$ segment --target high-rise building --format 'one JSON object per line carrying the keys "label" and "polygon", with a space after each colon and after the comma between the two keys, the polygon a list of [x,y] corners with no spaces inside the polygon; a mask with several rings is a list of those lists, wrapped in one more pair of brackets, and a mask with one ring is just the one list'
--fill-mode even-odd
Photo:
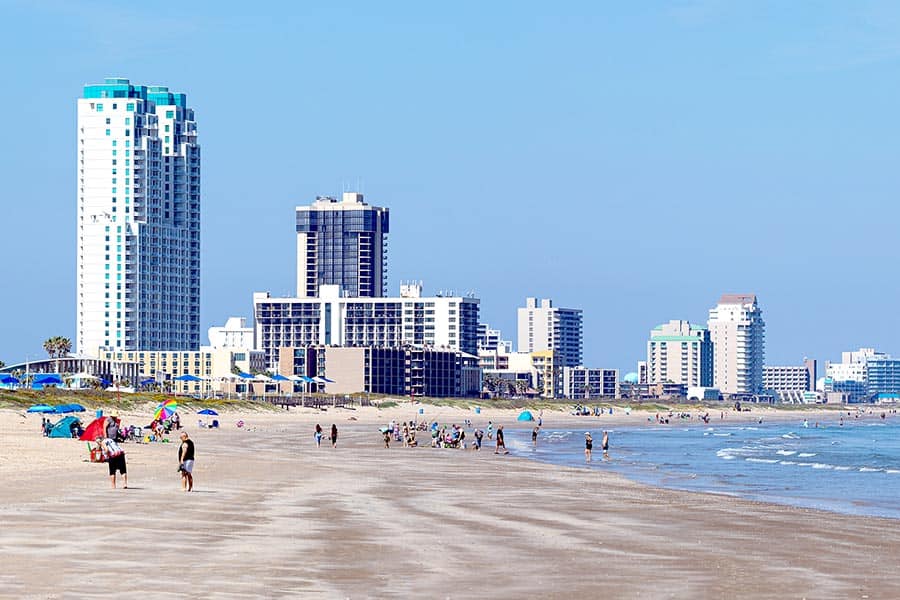
{"label": "high-rise building", "polygon": [[296,207],[297,257],[297,298],[318,297],[321,285],[340,285],[342,295],[349,297],[382,297],[386,294],[387,235],[389,231],[389,209],[367,205],[363,200],[363,195],[358,193],[344,193],[341,200],[329,197],[318,197],[311,206]]}
{"label": "high-rise building", "polygon": [[525,307],[518,308],[518,351],[531,353],[547,350],[557,351],[558,367],[573,367],[582,365],[582,345],[583,341],[582,322],[582,310],[554,307],[550,299],[527,298]]}
{"label": "high-rise building", "polygon": [[673,320],[652,329],[647,346],[647,359],[649,383],[676,383],[691,386],[712,386],[713,378],[713,349],[708,328],[681,320]]}
{"label": "high-rise building", "polygon": [[763,376],[765,325],[756,296],[751,294],[723,294],[716,307],[710,309],[708,325],[711,340],[713,344],[713,386],[725,394],[757,394],[763,391]]}
{"label": "high-rise building", "polygon": [[200,155],[194,111],[188,107],[185,94],[170,92],[167,87],[132,85],[128,79],[109,78],[102,84],[85,86],[83,96],[77,100],[77,352],[95,354],[101,348],[113,350],[188,350],[200,347]]}

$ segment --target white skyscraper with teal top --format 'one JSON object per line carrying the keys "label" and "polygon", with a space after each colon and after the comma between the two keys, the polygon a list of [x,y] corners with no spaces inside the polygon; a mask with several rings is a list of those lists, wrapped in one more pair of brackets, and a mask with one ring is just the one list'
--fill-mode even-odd
{"label": "white skyscraper with teal top", "polygon": [[79,353],[93,355],[101,348],[112,350],[183,350],[198,348],[200,341],[200,152],[193,109],[188,107],[185,94],[170,92],[166,87],[133,85],[127,79],[107,78],[103,84],[86,85],[77,105],[77,325],[76,348]]}

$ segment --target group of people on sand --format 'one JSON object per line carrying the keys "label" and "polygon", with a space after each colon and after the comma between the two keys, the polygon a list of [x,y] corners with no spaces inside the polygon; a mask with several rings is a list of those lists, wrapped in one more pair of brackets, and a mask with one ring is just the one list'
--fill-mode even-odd
{"label": "group of people on sand", "polygon": [[[98,434],[94,441],[97,445],[96,452],[100,461],[107,463],[111,487],[116,490],[117,484],[117,476],[121,475],[124,489],[128,489],[128,479],[126,453],[120,444],[126,441],[125,431],[121,426],[121,420],[115,416],[107,416],[103,425],[102,432]],[[182,490],[188,492],[193,491],[193,472],[195,456],[195,450],[194,443],[186,431],[182,431],[180,435],[181,442],[178,447],[178,472],[181,478]]]}

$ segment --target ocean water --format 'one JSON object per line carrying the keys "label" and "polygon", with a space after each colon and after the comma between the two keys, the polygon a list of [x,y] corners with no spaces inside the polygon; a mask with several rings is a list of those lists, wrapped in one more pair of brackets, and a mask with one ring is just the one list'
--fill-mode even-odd
{"label": "ocean water", "polygon": [[[610,460],[604,460],[600,448],[603,423],[586,416],[583,429],[573,431],[545,429],[541,432],[536,449],[531,446],[531,431],[507,431],[507,445],[513,454],[555,464],[614,471],[634,480],[661,487],[733,495],[751,499],[851,514],[900,518],[900,420],[895,416],[884,421],[870,417],[865,420],[846,419],[844,426],[833,423],[803,426],[802,419],[791,423],[730,426],[712,422],[708,425],[689,425],[679,422],[669,425],[610,429]],[[584,431],[590,431],[594,439],[593,461],[586,465],[584,455]]]}

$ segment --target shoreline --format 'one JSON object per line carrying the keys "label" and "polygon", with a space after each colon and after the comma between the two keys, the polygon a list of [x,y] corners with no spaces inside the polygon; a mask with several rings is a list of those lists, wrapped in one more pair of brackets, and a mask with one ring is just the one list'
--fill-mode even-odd
{"label": "shoreline", "polygon": [[[132,490],[109,490],[105,466],[85,462],[84,443],[42,438],[35,427],[41,419],[0,409],[0,473],[7,485],[0,489],[0,517],[5,525],[0,547],[8,562],[0,588],[17,597],[77,596],[89,587],[93,593],[126,589],[160,595],[160,570],[170,566],[180,581],[163,585],[163,598],[197,594],[220,598],[314,596],[330,598],[403,597],[419,594],[569,597],[575,594],[611,594],[615,597],[899,597],[900,575],[872,564],[871,556],[891,556],[900,551],[900,523],[893,519],[851,516],[718,495],[653,487],[604,470],[555,466],[520,457],[448,450],[380,448],[372,425],[383,424],[385,414],[294,413],[225,414],[221,430],[198,430],[188,414],[181,418],[197,445],[196,493],[182,494],[175,469],[175,444],[125,444]],[[310,422],[339,426],[338,448],[315,448]],[[238,430],[231,422],[242,415],[248,426]],[[177,568],[189,556],[189,569]]]}

